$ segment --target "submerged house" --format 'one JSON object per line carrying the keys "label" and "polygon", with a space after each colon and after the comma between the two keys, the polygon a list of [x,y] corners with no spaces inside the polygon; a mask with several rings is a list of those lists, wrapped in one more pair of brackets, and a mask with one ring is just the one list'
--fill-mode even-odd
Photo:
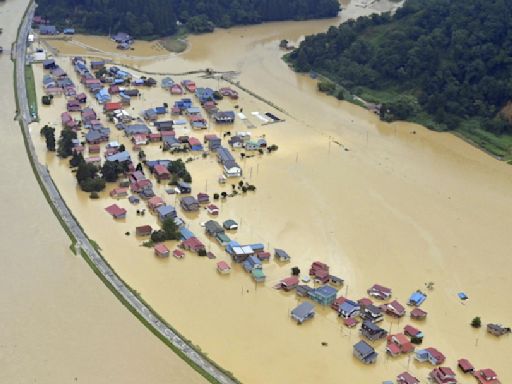
{"label": "submerged house", "polygon": [[195,237],[191,237],[191,238],[184,240],[180,245],[181,248],[197,253],[198,253],[205,250],[205,246],[204,245],[200,240]]}
{"label": "submerged house", "polygon": [[171,175],[167,168],[163,165],[159,164],[157,164],[153,169],[154,174],[157,180],[161,181],[162,180],[167,180],[171,178]]}
{"label": "submerged house", "polygon": [[233,124],[235,120],[235,113],[232,111],[220,111],[216,113],[213,115],[215,122],[218,124]]}
{"label": "submerged house", "polygon": [[111,96],[108,92],[108,89],[106,88],[101,88],[96,94],[95,96],[98,102],[101,104],[108,102],[111,100]]}
{"label": "submerged house", "polygon": [[363,336],[369,340],[373,341],[384,338],[387,336],[387,331],[370,321],[366,320],[365,320],[362,325],[360,331]]}
{"label": "submerged house", "polygon": [[152,210],[154,211],[155,210],[159,207],[165,205],[165,204],[164,200],[160,197],[158,196],[154,196],[148,200],[148,207]]}
{"label": "submerged house", "polygon": [[419,384],[420,382],[417,378],[413,376],[408,372],[403,372],[397,376],[397,384]]}
{"label": "submerged house", "polygon": [[117,204],[113,204],[109,206],[104,209],[116,219],[121,219],[126,217],[126,215],[127,211],[123,208],[119,207]]}
{"label": "submerged house", "polygon": [[424,320],[427,316],[427,312],[419,308],[414,308],[410,313],[410,317],[415,320]]}
{"label": "submerged house", "polygon": [[328,265],[318,261],[314,261],[316,262],[313,262],[309,271],[309,275],[313,277],[314,277],[315,281],[325,284],[329,281],[329,267]]}
{"label": "submerged house", "polygon": [[177,217],[177,213],[174,207],[170,205],[160,205],[154,210],[157,214],[160,221],[163,221],[170,218],[174,219]]}
{"label": "submerged house", "polygon": [[260,260],[255,256],[254,255],[250,255],[243,263],[243,265],[244,269],[248,272],[250,272],[254,269],[260,269],[262,268],[262,264]]}
{"label": "submerged house", "polygon": [[54,25],[50,25],[42,24],[40,25],[39,26],[39,34],[42,35],[57,35],[60,33]]}
{"label": "submerged house", "polygon": [[330,305],[336,300],[337,290],[329,285],[324,285],[324,286],[312,289],[309,293],[309,297],[313,300],[323,305]]}
{"label": "submerged house", "polygon": [[474,373],[474,377],[478,380],[479,384],[499,384],[501,383],[495,371],[491,369],[482,369],[475,372]]}
{"label": "submerged house", "polygon": [[305,321],[314,317],[315,313],[314,309],[314,305],[308,302],[303,302],[291,311],[291,318],[296,321],[297,321],[298,324],[302,324]]}
{"label": "submerged house", "polygon": [[254,281],[257,282],[264,282],[266,278],[266,277],[262,269],[260,268],[255,268],[251,270],[251,275]]}
{"label": "submerged house", "polygon": [[188,142],[189,145],[191,150],[194,151],[202,151],[203,149],[203,147],[201,143],[197,138],[193,137],[189,137]]}
{"label": "submerged house", "polygon": [[217,264],[217,271],[222,274],[228,274],[231,272],[231,268],[226,261],[219,261]]}
{"label": "submerged house", "polygon": [[367,290],[368,295],[381,300],[385,300],[390,298],[392,293],[391,289],[378,284],[375,284]]}
{"label": "submerged house", "polygon": [[224,230],[220,224],[216,221],[212,220],[208,220],[204,225],[207,235],[211,236],[215,236],[219,233],[224,233]]}
{"label": "submerged house", "polygon": [[142,225],[144,226],[140,226],[136,227],[136,236],[150,236],[153,230],[151,226],[149,225]]}
{"label": "submerged house", "polygon": [[405,308],[396,300],[393,301],[385,305],[386,311],[387,314],[397,317],[403,317],[405,314]]}
{"label": "submerged house", "polygon": [[242,170],[233,157],[229,150],[223,147],[217,148],[217,154],[218,162],[222,164],[226,177],[242,177]]}
{"label": "submerged house", "polygon": [[401,354],[405,354],[414,351],[415,347],[403,333],[396,334],[387,336],[387,341],[386,352],[392,356],[396,356]]}
{"label": "submerged house", "polygon": [[433,365],[438,365],[442,364],[445,360],[445,356],[439,351],[435,348],[431,347],[416,351],[416,355],[415,356],[416,360],[420,361],[421,362],[428,362]]}
{"label": "submerged house", "polygon": [[180,204],[182,208],[186,211],[195,211],[199,210],[199,203],[195,197],[191,196],[185,196],[187,197],[182,197],[180,200]]}
{"label": "submerged house", "polygon": [[133,37],[128,34],[124,32],[119,32],[117,33],[111,37],[113,41],[114,41],[119,44],[132,44],[134,41]]}
{"label": "submerged house", "polygon": [[406,325],[404,328],[404,334],[413,338],[420,339],[422,339],[424,335],[423,336],[423,332],[416,328],[410,325]]}
{"label": "submerged house", "polygon": [[495,336],[502,336],[511,333],[511,329],[510,327],[506,327],[500,324],[489,323],[488,325],[487,323],[487,332]]}
{"label": "submerged house", "polygon": [[473,365],[466,359],[462,358],[457,361],[457,364],[459,368],[464,373],[473,373],[475,369]]}
{"label": "submerged house", "polygon": [[166,257],[169,256],[170,252],[169,250],[164,244],[160,243],[154,246],[154,249],[155,255],[162,257]]}
{"label": "submerged house", "polygon": [[173,129],[173,124],[172,120],[167,120],[165,121],[156,121],[154,124],[155,128],[159,131],[172,131]]}
{"label": "submerged house", "polygon": [[287,292],[292,290],[296,288],[297,287],[299,282],[299,278],[296,276],[291,276],[284,279],[283,279],[278,283],[277,288],[282,289]]}
{"label": "submerged house", "polygon": [[426,300],[427,296],[426,294],[421,291],[418,290],[412,294],[411,295],[409,299],[408,304],[414,306],[418,307],[419,306]]}
{"label": "submerged house", "polygon": [[372,304],[367,304],[369,305],[362,306],[361,317],[366,320],[368,320],[375,323],[382,321],[384,316],[383,317],[383,312],[381,308],[376,306]]}
{"label": "submerged house", "polygon": [[343,302],[339,307],[339,316],[343,317],[344,318],[351,318],[359,316],[360,310],[360,305],[352,300],[345,299]]}
{"label": "submerged house", "polygon": [[361,340],[353,346],[353,355],[358,359],[365,364],[371,364],[375,363],[378,355],[378,353],[373,350],[375,349],[363,340]]}
{"label": "submerged house", "polygon": [[221,139],[214,134],[208,134],[204,135],[204,143],[208,145],[208,149],[211,151],[214,151],[221,147]]}
{"label": "submerged house", "polygon": [[429,374],[429,378],[433,383],[438,384],[457,384],[456,374],[451,368],[447,367],[435,367]]}
{"label": "submerged house", "polygon": [[232,256],[233,260],[238,263],[242,263],[244,261],[250,256],[255,254],[254,249],[250,245],[246,245],[242,246],[235,241],[230,241],[226,246],[226,252]]}
{"label": "submerged house", "polygon": [[151,130],[144,124],[137,124],[127,125],[121,124],[121,129],[125,130],[124,131],[126,136],[149,134],[151,133]]}
{"label": "submerged house", "polygon": [[275,249],[274,251],[274,255],[277,260],[283,262],[288,262],[292,259],[291,258],[287,253],[287,252],[282,249]]}

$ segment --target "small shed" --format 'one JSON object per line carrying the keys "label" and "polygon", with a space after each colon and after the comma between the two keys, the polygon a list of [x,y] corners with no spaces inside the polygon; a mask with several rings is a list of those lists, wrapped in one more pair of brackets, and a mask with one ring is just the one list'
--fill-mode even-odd
{"label": "small shed", "polygon": [[142,225],[144,226],[140,226],[136,227],[136,236],[147,236],[151,235],[152,231],[152,227],[149,225]]}
{"label": "small shed", "polygon": [[212,215],[216,215],[215,216],[219,214],[219,208],[214,204],[208,204],[206,208],[207,212]]}
{"label": "small shed", "polygon": [[284,262],[288,262],[292,259],[291,258],[287,253],[287,252],[281,249],[275,249],[274,254],[274,255],[279,261]]}
{"label": "small shed", "polygon": [[217,271],[221,274],[228,274],[231,272],[231,268],[226,261],[219,261],[217,264]]}
{"label": "small shed", "polygon": [[160,243],[154,246],[154,249],[155,255],[162,257],[166,257],[169,256],[170,252],[169,250],[164,244]]}
{"label": "small shed", "polygon": [[427,316],[427,312],[419,308],[414,308],[410,313],[410,315],[411,319],[418,320],[424,320]]}
{"label": "small shed", "polygon": [[223,222],[223,227],[227,230],[234,230],[238,229],[238,223],[231,219],[229,219]]}
{"label": "small shed", "polygon": [[409,299],[408,304],[414,306],[418,307],[419,306],[426,300],[427,296],[426,294],[419,290],[418,290],[412,294],[411,295]]}
{"label": "small shed", "polygon": [[173,254],[174,257],[178,259],[183,259],[185,255],[185,254],[182,250],[176,249],[174,249],[172,254]]}
{"label": "small shed", "polygon": [[467,359],[463,358],[457,361],[457,364],[459,368],[464,373],[470,373],[474,372],[475,368],[474,367]]}

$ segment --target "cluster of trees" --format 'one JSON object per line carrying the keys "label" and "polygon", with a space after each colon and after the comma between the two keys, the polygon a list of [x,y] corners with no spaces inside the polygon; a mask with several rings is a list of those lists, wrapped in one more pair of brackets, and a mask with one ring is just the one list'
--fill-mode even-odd
{"label": "cluster of trees", "polygon": [[78,29],[93,33],[104,34],[121,30],[138,37],[143,36],[160,36],[171,35],[177,31],[177,21],[187,26],[191,32],[211,32],[215,26],[227,28],[234,25],[259,23],[264,21],[293,20],[332,17],[336,16],[339,10],[339,4],[337,0],[201,0],[194,1],[175,0],[38,0],[38,13],[42,16],[46,17],[59,26],[73,26]]}
{"label": "cluster of trees", "polygon": [[54,152],[56,148],[55,145],[56,145],[55,132],[55,128],[46,125],[40,130],[40,134],[45,137],[46,146],[48,151]]}
{"label": "cluster of trees", "polygon": [[408,0],[394,15],[384,14],[361,18],[329,29],[326,33],[306,37],[298,49],[291,53],[289,58],[296,70],[304,72],[315,70],[357,94],[370,90],[378,90],[374,95],[387,95],[382,111],[382,117],[388,120],[413,118],[419,114],[428,115],[438,129],[457,129],[464,121],[476,119],[480,123],[479,127],[498,135],[512,133],[511,121],[500,112],[512,97],[512,16],[512,0],[469,0],[461,1],[439,0]]}
{"label": "cluster of trees", "polygon": [[190,174],[187,170],[186,168],[186,164],[180,159],[174,161],[170,161],[169,165],[167,167],[172,176],[171,184],[176,184],[180,179],[187,183],[191,183],[192,182],[192,178]]}
{"label": "cluster of trees", "polygon": [[106,185],[106,180],[99,175],[100,169],[95,165],[90,163],[86,163],[82,155],[74,153],[69,165],[77,167],[76,172],[76,178],[77,182],[82,190],[86,192],[92,192],[96,193],[102,191]]}
{"label": "cluster of trees", "polygon": [[58,142],[57,153],[59,157],[63,158],[67,158],[73,154],[73,149],[74,145],[73,140],[77,139],[77,133],[68,128],[64,128],[61,132]]}
{"label": "cluster of trees", "polygon": [[172,218],[168,218],[163,221],[162,224],[161,230],[152,231],[154,232],[151,235],[151,241],[155,243],[162,242],[168,240],[178,240],[182,237],[178,227]]}

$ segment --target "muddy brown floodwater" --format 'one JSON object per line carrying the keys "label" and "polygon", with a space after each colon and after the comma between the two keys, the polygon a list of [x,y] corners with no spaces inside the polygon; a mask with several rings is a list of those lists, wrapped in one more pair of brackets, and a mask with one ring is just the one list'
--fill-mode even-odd
{"label": "muddy brown floodwater", "polygon": [[[291,72],[282,61],[278,43],[282,38],[296,44],[304,35],[322,31],[341,20],[335,19],[319,21],[276,23],[216,31],[212,34],[190,37],[190,48],[182,54],[144,61],[127,58],[123,62],[152,72],[180,72],[203,68],[240,71],[240,84],[288,112],[287,116],[242,91],[237,103],[257,127],[252,136],[265,135],[268,141],[279,145],[277,153],[240,160],[247,180],[257,185],[257,192],[222,201],[219,221],[232,218],[241,223],[239,231],[230,236],[241,243],[263,242],[268,248],[285,248],[292,257],[291,265],[264,264],[268,282],[257,287],[238,265],[230,276],[219,276],[215,271],[215,262],[189,254],[184,260],[154,258],[152,250],[140,247],[141,240],[132,236],[136,225],[158,223],[154,215],[139,216],[125,199],[117,202],[128,210],[128,218],[116,224],[102,209],[113,202],[108,194],[111,184],[97,201],[78,191],[66,162],[46,153],[37,123],[33,127],[34,141],[64,197],[90,237],[98,242],[112,267],[166,319],[216,361],[246,383],[340,382],[347,378],[358,383],[373,383],[392,378],[407,369],[424,382],[430,369],[412,359],[386,357],[384,343],[375,343],[380,356],[376,365],[365,367],[352,357],[352,346],[360,336],[344,327],[331,309],[318,308],[316,319],[299,327],[289,320],[289,312],[299,301],[294,294],[284,294],[270,288],[296,265],[304,271],[313,260],[328,262],[332,272],[347,281],[340,293],[356,300],[366,295],[366,289],[376,281],[393,288],[393,296],[404,303],[413,291],[425,288],[426,282],[435,282],[424,305],[430,316],[425,323],[411,323],[425,332],[424,347],[435,346],[447,356],[446,364],[454,368],[459,357],[469,358],[477,368],[495,368],[503,382],[512,382],[512,371],[509,364],[511,338],[498,339],[468,326],[473,316],[481,316],[484,323],[511,321],[512,307],[509,301],[512,239],[506,234],[512,223],[512,168],[449,134],[436,133],[409,123],[385,124],[367,110],[317,93],[314,80]],[[212,155],[205,159],[197,158],[188,165],[194,179],[193,191],[221,192],[232,188],[216,184],[221,170]],[[136,115],[144,108],[174,102],[175,98],[159,88],[143,91],[143,96],[132,104],[130,112]],[[208,213],[182,214],[194,231],[220,259],[230,261],[218,244],[207,239],[199,223],[208,219]],[[41,123],[52,122],[60,130],[59,115],[66,106],[62,97],[51,108],[40,106]],[[367,8],[350,2],[341,19],[384,9],[393,3],[378,2]],[[287,120],[281,124],[263,125],[250,112],[271,112]],[[154,143],[143,148],[149,159],[171,158]],[[411,322],[408,317],[399,321],[386,319],[383,327],[395,333]],[[225,81],[194,78],[200,86],[226,86]],[[166,194],[162,184],[155,189],[168,203],[176,204],[175,198]],[[72,73],[68,57],[60,57],[59,64]],[[114,139],[132,145],[111,126]],[[463,290],[471,299],[462,303],[456,295]],[[74,54],[72,46],[61,46],[61,54]],[[38,85],[43,75],[42,67],[35,66]],[[247,130],[239,120],[230,131]],[[223,134],[223,128],[212,125],[208,131]],[[222,100],[221,108],[233,108],[233,102]],[[180,128],[178,134],[203,135]],[[461,383],[471,383],[475,379],[459,376]]]}
{"label": "muddy brown floodwater", "polygon": [[6,51],[15,40],[17,28],[28,1],[19,0],[0,3],[0,25],[4,28],[0,40],[5,52],[0,59],[0,71],[2,78],[0,85],[2,107],[1,128],[2,133],[0,161],[3,166],[3,179],[0,190],[0,237],[0,383],[7,383],[167,383],[201,383],[205,381],[143,326],[115,297],[95,275],[80,256],[74,256],[69,249],[70,241],[48,205],[34,176],[25,151],[20,126],[14,119],[16,109],[13,86],[13,64]]}

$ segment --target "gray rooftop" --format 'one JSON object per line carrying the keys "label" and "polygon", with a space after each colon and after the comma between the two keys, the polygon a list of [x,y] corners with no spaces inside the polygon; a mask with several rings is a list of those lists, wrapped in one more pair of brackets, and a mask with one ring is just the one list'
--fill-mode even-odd
{"label": "gray rooftop", "polygon": [[298,319],[302,319],[306,318],[312,311],[314,314],[314,305],[308,302],[304,302],[300,304],[299,304],[296,308],[292,310],[291,315]]}

